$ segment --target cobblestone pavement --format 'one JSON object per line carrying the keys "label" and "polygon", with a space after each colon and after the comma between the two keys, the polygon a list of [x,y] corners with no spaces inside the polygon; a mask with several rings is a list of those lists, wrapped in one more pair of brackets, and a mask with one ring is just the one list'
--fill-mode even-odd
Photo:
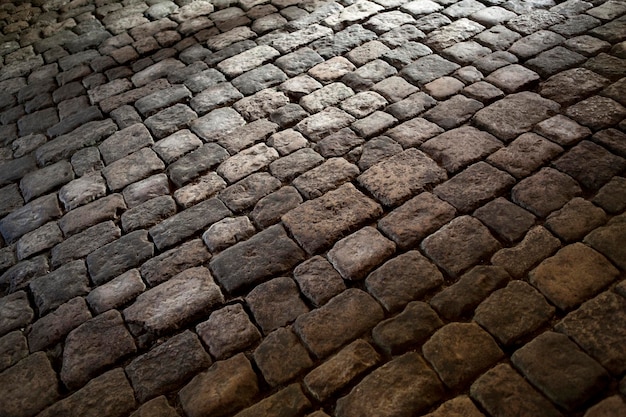
{"label": "cobblestone pavement", "polygon": [[239,0],[0,0],[0,416],[163,417],[291,416],[377,417],[626,416],[626,0],[579,0]]}

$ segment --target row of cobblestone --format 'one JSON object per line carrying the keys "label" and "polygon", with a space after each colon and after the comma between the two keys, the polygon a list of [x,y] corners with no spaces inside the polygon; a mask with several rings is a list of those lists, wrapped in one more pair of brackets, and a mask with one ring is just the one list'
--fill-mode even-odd
{"label": "row of cobblestone", "polygon": [[626,2],[622,0],[23,0],[0,2],[0,416],[198,417],[259,416],[309,417],[570,416],[626,416],[626,66]]}

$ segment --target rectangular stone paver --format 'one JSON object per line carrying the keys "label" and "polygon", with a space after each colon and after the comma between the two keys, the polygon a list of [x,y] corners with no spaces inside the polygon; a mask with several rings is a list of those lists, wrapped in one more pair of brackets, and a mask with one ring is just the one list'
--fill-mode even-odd
{"label": "rectangular stone paver", "polygon": [[277,225],[269,228],[246,241],[237,244],[216,255],[211,261],[210,266],[218,282],[230,293],[237,291],[242,288],[258,283],[269,277],[285,272],[304,260],[304,253],[287,235],[282,226]]}
{"label": "rectangular stone paver", "polygon": [[141,294],[134,303],[123,311],[124,317],[129,326],[132,333],[137,336],[145,334],[153,336],[157,336],[166,331],[179,328],[188,322],[204,314],[213,307],[222,303],[224,299],[220,289],[215,283],[209,270],[204,267],[194,267],[184,271],[167,281]]}
{"label": "rectangular stone paver", "polygon": [[436,162],[420,151],[413,149],[408,149],[371,167],[358,178],[359,183],[377,198],[383,204],[387,206],[394,206],[404,202],[414,195],[426,189],[447,179],[447,175],[444,169],[438,166]]}
{"label": "rectangular stone paver", "polygon": [[314,254],[328,247],[341,237],[365,223],[379,216],[382,212],[381,206],[357,190],[353,185],[348,183],[335,190],[331,191],[316,199],[308,201],[286,214],[282,218],[283,222],[301,246],[310,254]]}

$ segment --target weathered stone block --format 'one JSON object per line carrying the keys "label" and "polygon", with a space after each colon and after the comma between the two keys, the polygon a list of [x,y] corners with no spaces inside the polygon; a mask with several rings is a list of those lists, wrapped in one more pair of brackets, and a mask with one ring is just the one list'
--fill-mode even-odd
{"label": "weathered stone block", "polygon": [[71,332],[66,339],[63,354],[63,362],[60,376],[65,385],[71,389],[80,387],[108,366],[113,364],[125,356],[136,352],[135,342],[125,326],[121,314],[116,310],[111,310],[87,321]]}
{"label": "weathered stone block", "polygon": [[[134,359],[125,369],[128,376],[140,401],[144,402],[153,397],[173,391],[189,380],[194,375],[210,366],[212,362],[209,356],[205,351],[196,335],[188,330],[165,341],[144,354]],[[173,368],[169,365],[176,360],[177,366]]]}
{"label": "weathered stone block", "polygon": [[212,259],[210,265],[219,283],[230,293],[235,292],[243,288],[257,283],[265,279],[287,271],[297,264],[304,260],[304,253],[287,235],[282,226],[275,225],[259,233],[247,241],[241,242],[223,251]]}
{"label": "weathered stone block", "polygon": [[347,289],[323,306],[299,317],[295,322],[294,329],[308,348],[317,358],[324,358],[344,344],[353,340],[370,329],[384,317],[383,310],[374,299],[362,290],[354,289]]}

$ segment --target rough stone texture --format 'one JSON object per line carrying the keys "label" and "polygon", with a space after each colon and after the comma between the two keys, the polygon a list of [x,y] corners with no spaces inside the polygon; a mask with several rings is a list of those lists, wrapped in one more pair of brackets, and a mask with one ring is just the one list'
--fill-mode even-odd
{"label": "rough stone texture", "polygon": [[311,407],[311,403],[304,394],[298,384],[292,384],[273,395],[244,410],[236,415],[238,417],[252,417],[260,415],[271,417],[294,417],[302,414],[307,409]]}
{"label": "rough stone texture", "polygon": [[[57,400],[59,396],[59,389],[55,373],[45,354],[40,352],[27,357],[12,367],[0,374],[4,382],[0,390],[4,398],[11,399],[11,401],[4,401],[0,408],[0,412],[8,417],[32,416]],[[31,386],[33,375],[37,375],[35,386]]]}
{"label": "rough stone texture", "polygon": [[325,305],[301,316],[295,322],[294,329],[307,347],[316,357],[321,358],[325,357],[344,344],[355,339],[372,327],[383,318],[382,308],[366,293],[357,289],[347,289],[332,299]]}
{"label": "rough stone texture", "polygon": [[561,246],[560,240],[553,235],[546,229],[542,226],[537,226],[530,229],[526,234],[522,241],[516,246],[508,248],[503,248],[492,256],[491,261],[495,265],[501,266],[508,271],[513,277],[521,278],[525,274],[534,266],[542,260],[556,252]]}
{"label": "rough stone texture", "polygon": [[281,278],[276,278],[259,285],[248,294],[245,299],[256,321],[263,331],[266,334],[293,321],[299,316],[308,312],[309,310],[300,298],[295,282],[291,278],[283,277]]}
{"label": "rough stone texture", "polygon": [[513,201],[538,216],[543,217],[560,208],[572,198],[581,194],[582,190],[576,181],[567,175],[560,172],[552,168],[542,168],[539,172],[521,181],[513,188],[511,193]]}
{"label": "rough stone texture", "polygon": [[219,288],[215,283],[208,269],[204,267],[195,267],[183,271],[167,281],[141,294],[132,305],[124,310],[124,317],[134,335],[158,335],[169,330],[174,330],[204,314],[212,307],[223,303],[224,298]]}
{"label": "rough stone texture", "polygon": [[89,281],[84,261],[78,260],[66,264],[52,272],[34,279],[30,282],[29,286],[40,314],[43,314],[59,306],[65,302],[77,296],[85,295],[89,290]]}
{"label": "rough stone texture", "polygon": [[208,347],[211,354],[218,359],[225,359],[247,348],[256,343],[261,339],[261,335],[259,331],[251,321],[241,304],[233,304],[225,307],[212,313],[207,321],[199,324],[196,328],[198,334]]}
{"label": "rough stone texture", "polygon": [[520,416],[531,415],[545,417],[558,417],[562,416],[555,406],[544,397],[527,381],[507,364],[499,364],[484,374],[471,386],[470,394],[477,402],[493,416],[497,417],[510,416]]}
{"label": "rough stone texture", "polygon": [[408,149],[385,160],[365,171],[358,179],[359,183],[363,186],[380,201],[387,206],[399,205],[415,194],[423,191],[427,188],[443,181],[447,178],[445,171],[438,167],[436,163],[425,154],[415,149]]}
{"label": "rough stone texture", "polygon": [[140,408],[129,416],[132,417],[180,417],[174,408],[170,406],[165,396],[160,396],[143,404]]}
{"label": "rough stone texture", "polygon": [[216,222],[231,214],[221,201],[215,198],[204,201],[184,210],[151,228],[149,232],[156,246],[161,250],[177,243],[191,236],[207,226]]}
{"label": "rough stone texture", "polygon": [[23,291],[18,291],[0,299],[0,334],[3,335],[11,331],[27,325],[31,322],[34,316],[34,313],[28,301],[27,294]]}
{"label": "rough stone texture", "polygon": [[434,334],[423,346],[424,357],[432,364],[439,376],[448,387],[457,387],[466,383],[499,361],[504,355],[491,336],[475,324],[452,323],[443,327]]}
{"label": "rough stone texture", "polygon": [[603,210],[597,207],[590,202],[581,198],[574,198],[561,209],[551,214],[546,220],[545,226],[555,234],[566,242],[571,242],[582,239],[588,233],[597,228],[605,223],[607,219]]}
{"label": "rough stone texture", "polygon": [[268,334],[254,352],[254,360],[261,372],[265,380],[272,386],[277,386],[285,383],[292,379],[298,374],[311,367],[313,363],[306,349],[300,342],[298,338],[292,330],[283,327]]}
{"label": "rough stone texture", "polygon": [[[140,401],[143,402],[158,395],[169,393],[188,381],[194,375],[211,365],[211,359],[203,348],[197,336],[188,330],[178,335],[173,337],[133,360],[125,369],[127,374]],[[175,360],[179,365],[171,370],[169,365]]]}
{"label": "rough stone texture", "polygon": [[586,302],[577,310],[570,313],[555,327],[558,331],[566,334],[602,365],[614,375],[618,375],[624,371],[624,354],[620,347],[619,341],[623,336],[623,329],[618,326],[626,312],[624,308],[626,304],[623,298],[611,292],[605,292]]}
{"label": "rough stone texture", "polygon": [[[439,401],[443,394],[443,386],[434,373],[417,353],[411,352],[396,358],[373,372],[362,380],[349,394],[338,401],[336,415],[340,417],[373,416],[391,416],[408,417],[425,410],[430,406]],[[412,395],[416,392],[420,392],[420,396]]]}
{"label": "rough stone texture", "polygon": [[429,302],[437,312],[444,318],[448,320],[458,320],[466,316],[471,315],[476,307],[494,291],[506,285],[510,278],[509,274],[501,267],[493,266],[477,266],[461,276],[459,280],[434,296]]}
{"label": "rough stone texture", "polygon": [[33,324],[28,335],[28,343],[31,352],[35,352],[52,346],[64,339],[72,330],[93,317],[88,309],[84,299],[80,297],[77,297],[60,306],[54,311],[38,320]]}
{"label": "rough stone texture", "polygon": [[164,252],[145,262],[140,268],[141,276],[151,285],[156,285],[165,281],[180,272],[195,265],[201,264],[209,260],[211,256],[206,247],[200,239],[196,239],[185,243],[176,248]]}
{"label": "rough stone texture", "polygon": [[284,272],[304,260],[303,253],[299,247],[287,236],[282,226],[277,225],[269,228],[250,239],[233,246],[220,253],[211,260],[211,267],[218,281],[229,292],[233,292],[250,285],[255,284],[271,276]]}
{"label": "rough stone texture", "polygon": [[24,234],[36,229],[51,220],[60,217],[62,213],[55,195],[47,195],[36,199],[14,211],[3,218],[0,222],[0,232],[5,240],[10,243],[15,241]]}
{"label": "rough stone texture", "polygon": [[135,409],[135,400],[133,391],[122,369],[117,368],[95,378],[82,388],[69,396],[47,408],[37,416],[40,417],[52,417],[62,415],[78,415],[92,417],[100,416],[104,415],[114,417],[123,417]]}
{"label": "rough stone texture", "polygon": [[146,287],[142,280],[138,270],[133,269],[124,273],[110,281],[93,289],[88,295],[86,299],[92,309],[99,314],[113,308],[120,307],[133,299],[144,291]]}
{"label": "rough stone texture", "polygon": [[376,203],[357,190],[352,184],[346,184],[333,191],[329,192],[317,199],[306,202],[282,217],[283,222],[301,246],[310,254],[314,254],[328,247],[345,234],[381,214],[383,209]]}
{"label": "rough stone texture", "polygon": [[609,259],[622,270],[626,268],[626,259],[624,256],[624,232],[626,224],[624,220],[624,215],[613,218],[608,225],[595,230],[585,237],[584,242],[590,245]]}
{"label": "rough stone texture", "polygon": [[421,247],[427,255],[432,259],[450,275],[456,276],[481,259],[487,257],[500,248],[499,242],[492,236],[484,225],[474,218],[469,216],[462,216],[456,218],[436,232],[422,241]]}
{"label": "rough stone texture", "polygon": [[119,239],[104,246],[91,253],[87,258],[87,264],[92,281],[97,284],[101,284],[122,273],[129,269],[137,266],[154,255],[154,247],[152,243],[148,241],[148,233],[143,230],[138,230],[123,236]]}
{"label": "rough stone texture", "polygon": [[553,115],[558,111],[560,106],[556,103],[545,99],[534,93],[528,92],[520,92],[509,96],[477,112],[474,118],[474,122],[480,127],[483,128],[497,137],[505,141],[510,141],[519,135],[525,132],[530,131],[535,124],[544,120]]}
{"label": "rough stone texture", "polygon": [[380,357],[371,345],[361,339],[357,339],[312,371],[308,373],[304,379],[304,383],[307,389],[317,400],[322,402],[344,387],[370,369],[379,362]]}
{"label": "rough stone texture", "polygon": [[510,345],[516,343],[525,336],[533,332],[547,323],[556,310],[548,304],[541,294],[531,286],[521,281],[512,281],[503,289],[495,291],[482,303],[476,309],[474,320],[490,332],[502,345]]}
{"label": "rough stone texture", "polygon": [[489,134],[472,127],[462,127],[450,130],[427,141],[421,147],[422,150],[430,155],[445,167],[448,172],[453,173],[458,171],[471,163],[475,162],[497,150],[502,147],[502,143]]}
{"label": "rough stone texture", "polygon": [[224,416],[242,409],[252,404],[259,391],[257,377],[253,370],[249,361],[243,354],[238,354],[232,358],[214,363],[209,370],[194,377],[179,393],[179,398],[183,409],[189,417],[198,417],[206,415]]}
{"label": "rough stone texture", "polygon": [[590,297],[597,293],[616,279],[619,272],[606,258],[596,251],[581,243],[575,243],[565,247],[557,252],[554,256],[545,260],[529,274],[529,282],[535,286],[552,302],[559,308],[566,311],[574,308]]}
{"label": "rough stone texture", "polygon": [[374,342],[388,354],[393,355],[405,352],[412,347],[420,344],[427,340],[443,323],[432,309],[426,303],[417,301],[409,303],[405,309],[399,314],[394,317],[380,322],[372,331],[372,335]]}
{"label": "rough stone texture", "polygon": [[327,254],[329,260],[344,279],[351,280],[357,280],[364,279],[370,271],[394,253],[395,249],[395,244],[382,236],[375,228],[369,227],[365,227],[357,232],[337,242]]}
{"label": "rough stone texture", "polygon": [[121,314],[115,310],[110,310],[87,321],[68,334],[63,352],[63,363],[60,374],[62,382],[69,388],[74,389],[80,387],[108,366],[114,364],[123,357],[135,352],[136,348],[133,338],[125,327]]}
{"label": "rough stone texture", "polygon": [[346,287],[340,275],[327,260],[320,256],[316,256],[298,265],[294,270],[294,277],[302,294],[312,303],[318,307],[324,304],[336,295],[342,292]]}
{"label": "rough stone texture", "polygon": [[475,209],[504,192],[508,188],[514,184],[514,178],[508,174],[495,168],[487,163],[481,161],[469,167],[446,182],[435,187],[434,192],[439,198],[446,201],[456,207],[459,212],[469,212]]}
{"label": "rough stone texture", "polygon": [[595,361],[580,350],[578,346],[561,333],[547,332],[542,334],[513,354],[512,361],[536,387],[554,402],[567,410],[570,410],[581,405],[605,388],[609,378],[608,372]]}
{"label": "rough stone texture", "polygon": [[0,372],[14,365],[29,355],[28,343],[21,331],[17,330],[11,332],[0,338]]}
{"label": "rough stone texture", "polygon": [[396,311],[403,308],[408,303],[422,297],[427,293],[443,284],[443,276],[436,267],[417,251],[410,251],[387,262],[369,275],[365,282],[367,290],[389,311]]}

